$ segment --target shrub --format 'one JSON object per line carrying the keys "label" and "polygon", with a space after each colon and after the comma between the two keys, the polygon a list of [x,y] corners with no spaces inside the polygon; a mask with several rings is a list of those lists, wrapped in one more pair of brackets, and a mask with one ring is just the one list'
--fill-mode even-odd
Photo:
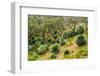
{"label": "shrub", "polygon": [[38,58],[38,54],[34,52],[33,51],[32,56],[30,56],[29,60],[37,60]]}
{"label": "shrub", "polygon": [[37,53],[41,55],[41,54],[45,54],[48,50],[48,46],[46,45],[40,45],[38,49],[37,48]]}
{"label": "shrub", "polygon": [[64,55],[69,55],[70,54],[69,50],[65,50]]}
{"label": "shrub", "polygon": [[79,34],[83,34],[84,32],[84,28],[81,26],[77,28],[77,33]]}
{"label": "shrub", "polygon": [[77,35],[77,32],[73,31],[69,31],[71,32],[65,32],[63,36],[64,39],[66,39]]}
{"label": "shrub", "polygon": [[41,45],[41,43],[37,41],[36,43],[35,41],[34,47],[37,48]]}
{"label": "shrub", "polygon": [[36,41],[34,35],[31,40],[28,42],[31,42],[31,44],[35,44]]}
{"label": "shrub", "polygon": [[62,46],[66,44],[66,43],[65,39],[61,38],[59,40],[60,45]]}
{"label": "shrub", "polygon": [[53,54],[49,57],[52,59],[54,59],[58,57],[54,54]]}
{"label": "shrub", "polygon": [[81,46],[86,44],[86,41],[84,36],[81,35],[77,37],[76,42],[78,46]]}
{"label": "shrub", "polygon": [[50,51],[55,54],[59,53],[59,52],[60,47],[59,44],[56,43],[52,45],[51,44]]}
{"label": "shrub", "polygon": [[76,36],[78,33],[74,31],[71,31],[71,37]]}
{"label": "shrub", "polygon": [[69,32],[65,32],[63,36],[64,39],[66,39],[70,37],[70,33]]}
{"label": "shrub", "polygon": [[38,59],[38,54],[37,53],[33,53],[33,58],[31,59],[36,60]]}
{"label": "shrub", "polygon": [[56,43],[56,40],[50,37],[50,38],[47,39],[48,42],[52,44]]}
{"label": "shrub", "polygon": [[33,36],[31,40],[29,40],[29,44],[32,45],[33,45],[37,42],[41,43],[41,39],[42,41],[41,37],[39,37]]}
{"label": "shrub", "polygon": [[35,39],[35,43],[38,42],[36,43],[44,44],[44,42],[43,37],[36,37]]}

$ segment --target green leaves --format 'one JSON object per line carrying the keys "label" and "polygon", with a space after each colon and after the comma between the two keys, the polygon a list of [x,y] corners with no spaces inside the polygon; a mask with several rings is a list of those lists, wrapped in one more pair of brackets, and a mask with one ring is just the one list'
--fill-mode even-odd
{"label": "green leaves", "polygon": [[84,32],[84,28],[81,26],[80,25],[77,29],[77,33],[79,34],[83,34]]}
{"label": "green leaves", "polygon": [[60,38],[59,41],[60,45],[62,46],[66,44],[66,40],[64,38]]}
{"label": "green leaves", "polygon": [[52,45],[51,44],[50,50],[52,53],[57,54],[59,53],[60,49],[60,45],[56,43]]}
{"label": "green leaves", "polygon": [[40,45],[38,49],[37,48],[37,53],[41,55],[46,53],[48,50],[48,46],[46,45]]}
{"label": "green leaves", "polygon": [[76,36],[78,33],[74,31],[69,31],[71,32],[65,32],[63,36],[64,40],[65,39]]}
{"label": "green leaves", "polygon": [[64,55],[69,55],[70,54],[69,50],[65,50],[64,53]]}
{"label": "green leaves", "polygon": [[76,40],[77,45],[80,46],[87,44],[86,43],[85,37],[81,35],[79,35]]}
{"label": "green leaves", "polygon": [[38,59],[38,54],[35,52],[29,52],[29,55],[28,56],[30,61],[34,61]]}

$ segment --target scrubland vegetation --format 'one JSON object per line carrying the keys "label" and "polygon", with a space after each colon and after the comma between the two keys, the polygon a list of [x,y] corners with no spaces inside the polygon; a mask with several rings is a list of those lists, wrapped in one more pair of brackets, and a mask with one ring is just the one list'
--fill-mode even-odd
{"label": "scrubland vegetation", "polygon": [[52,60],[69,59],[83,59],[88,57],[88,27],[88,19],[87,17],[83,17],[67,16],[42,16],[28,15],[28,61],[45,60]]}

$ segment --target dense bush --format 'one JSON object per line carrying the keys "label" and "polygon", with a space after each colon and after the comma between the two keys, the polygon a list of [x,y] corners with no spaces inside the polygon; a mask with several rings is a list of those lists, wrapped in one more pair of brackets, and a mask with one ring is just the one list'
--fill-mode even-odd
{"label": "dense bush", "polygon": [[34,45],[36,42],[40,42],[40,44],[42,39],[39,37],[33,36],[31,39],[31,41],[30,39],[28,44],[30,45]]}
{"label": "dense bush", "polygon": [[29,60],[37,60],[38,58],[38,54],[34,52],[33,54],[32,52],[32,59]]}
{"label": "dense bush", "polygon": [[53,54],[49,57],[52,59],[54,59],[58,57],[54,54]]}
{"label": "dense bush", "polygon": [[69,55],[70,54],[69,50],[65,50],[64,55]]}
{"label": "dense bush", "polygon": [[35,37],[32,37],[32,39],[28,40],[28,44],[30,45],[35,44]]}
{"label": "dense bush", "polygon": [[59,53],[60,49],[60,45],[56,43],[52,45],[51,44],[50,51],[55,54]]}
{"label": "dense bush", "polygon": [[70,37],[76,36],[77,34],[77,32],[73,31],[70,32]]}
{"label": "dense bush", "polygon": [[36,37],[35,40],[35,44],[36,42],[40,44],[44,44],[45,42],[43,39],[43,37]]}
{"label": "dense bush", "polygon": [[59,41],[60,45],[62,46],[66,44],[66,40],[64,38],[60,38]]}
{"label": "dense bush", "polygon": [[84,28],[81,26],[77,28],[77,33],[79,34],[83,34],[84,32]]}
{"label": "dense bush", "polygon": [[45,54],[48,50],[48,46],[46,45],[40,45],[38,49],[37,48],[37,53],[41,55],[41,54]]}
{"label": "dense bush", "polygon": [[78,46],[81,46],[86,44],[86,41],[84,36],[81,35],[77,37],[76,42]]}
{"label": "dense bush", "polygon": [[38,41],[36,43],[35,41],[34,47],[37,48],[42,44]]}
{"label": "dense bush", "polygon": [[71,32],[65,32],[63,36],[64,39],[66,39],[77,35],[77,32],[73,31],[69,31]]}

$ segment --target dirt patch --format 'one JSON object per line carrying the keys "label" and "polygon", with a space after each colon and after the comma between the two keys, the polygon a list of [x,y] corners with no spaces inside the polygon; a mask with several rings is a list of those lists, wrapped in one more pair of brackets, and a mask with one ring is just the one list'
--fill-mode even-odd
{"label": "dirt patch", "polygon": [[76,51],[76,48],[77,50],[78,46],[75,42],[74,44],[70,46],[67,48],[68,50],[73,52]]}

